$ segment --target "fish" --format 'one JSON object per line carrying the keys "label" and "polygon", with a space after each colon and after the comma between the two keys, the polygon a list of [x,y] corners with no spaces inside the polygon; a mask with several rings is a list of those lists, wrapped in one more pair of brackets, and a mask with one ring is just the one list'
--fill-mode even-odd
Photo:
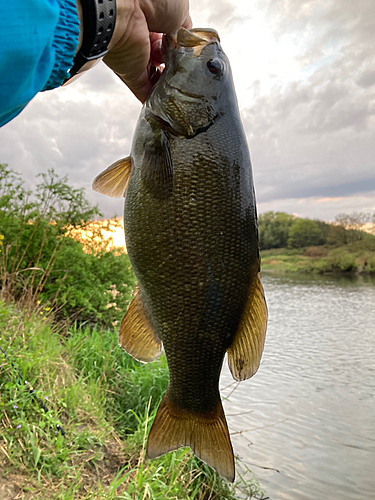
{"label": "fish", "polygon": [[124,220],[127,252],[138,283],[134,297],[120,325],[119,345],[136,359],[145,363],[155,360],[164,348],[169,370],[169,385],[155,416],[147,441],[147,457],[151,459],[188,445],[198,457],[230,482],[235,480],[234,454],[219,391],[219,381],[225,354],[233,377],[239,381],[252,377],[258,369],[264,346],[267,323],[267,306],[261,281],[256,202],[249,150],[239,113],[229,60],[222,49],[218,33],[212,29],[181,29],[173,36],[164,35],[165,69],[143,105],[133,139],[130,156],[116,162],[95,178],[92,186],[95,191],[115,197],[125,197]]}

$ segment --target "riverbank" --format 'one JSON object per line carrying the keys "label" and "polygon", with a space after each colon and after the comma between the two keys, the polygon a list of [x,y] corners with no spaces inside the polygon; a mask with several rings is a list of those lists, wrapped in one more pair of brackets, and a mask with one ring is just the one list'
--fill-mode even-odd
{"label": "riverbank", "polygon": [[[181,449],[154,460],[145,460],[145,440],[156,410],[168,383],[167,365],[164,355],[154,363],[147,365],[137,363],[119,348],[116,333],[96,328],[54,325],[49,307],[40,305],[30,315],[13,306],[0,301],[0,346],[6,353],[0,352],[0,496],[2,500],[21,499],[75,500],[154,499],[221,499],[236,500],[240,484],[230,485],[186,449]],[[246,481],[239,477],[241,485],[257,499],[262,496],[255,480]],[[32,386],[36,392],[29,392]]]}
{"label": "riverbank", "polygon": [[284,248],[265,250],[261,252],[262,264],[261,263],[262,270],[277,273],[288,273],[293,272],[322,274],[329,273],[362,274],[375,275],[375,241],[371,240],[361,240],[341,247],[317,246],[294,249],[288,249]]}

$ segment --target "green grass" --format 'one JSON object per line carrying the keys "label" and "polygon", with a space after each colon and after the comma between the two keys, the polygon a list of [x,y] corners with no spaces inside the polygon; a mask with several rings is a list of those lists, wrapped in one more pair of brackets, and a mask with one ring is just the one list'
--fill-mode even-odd
{"label": "green grass", "polygon": [[122,437],[129,433],[134,433],[139,425],[137,415],[142,415],[150,400],[150,409],[151,413],[157,408],[166,389],[168,380],[166,358],[163,356],[153,363],[145,365],[136,361],[119,348],[117,334],[113,332],[88,328],[74,328],[69,329],[69,334],[65,346],[69,354],[70,363],[88,384],[92,384],[96,387],[105,388],[105,397],[104,401],[105,411],[109,414],[118,434]]}
{"label": "green grass", "polygon": [[[140,365],[118,347],[116,334],[110,331],[86,328],[53,326],[51,312],[41,305],[32,313],[24,313],[12,305],[6,305],[0,301],[0,345],[9,358],[0,353],[0,499],[5,500],[16,498],[53,500],[170,499],[235,499],[239,487],[247,492],[247,498],[261,498],[262,494],[255,480],[245,481],[241,476],[236,486],[232,486],[201,462],[187,449],[181,449],[149,462],[144,457],[145,440],[157,407],[167,385],[167,366],[164,356],[151,365]],[[47,413],[41,408],[35,395],[50,408]],[[65,436],[61,435],[58,424],[65,430]],[[30,394],[30,385],[35,389],[35,394]]]}
{"label": "green grass", "polygon": [[375,274],[375,241],[365,239],[340,247],[335,248],[324,246],[309,247],[302,249],[279,249],[265,250],[261,252],[262,264],[262,270],[280,273],[299,272],[321,274],[328,273]]}

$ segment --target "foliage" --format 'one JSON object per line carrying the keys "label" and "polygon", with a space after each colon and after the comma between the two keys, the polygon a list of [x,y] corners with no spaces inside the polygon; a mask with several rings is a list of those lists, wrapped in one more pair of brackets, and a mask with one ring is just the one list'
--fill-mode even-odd
{"label": "foliage", "polygon": [[290,229],[293,223],[294,217],[283,212],[275,212],[272,211],[260,214],[258,222],[259,227],[260,249],[282,248],[286,247]]}
{"label": "foliage", "polygon": [[367,237],[367,234],[360,230],[352,229],[348,229],[341,225],[330,225],[327,238],[327,244],[338,247],[339,246],[347,245],[356,241],[359,241]]}
{"label": "foliage", "polygon": [[343,251],[340,249],[335,249],[329,254],[327,261],[327,265],[332,271],[339,270],[337,271],[349,272],[357,269],[356,259],[351,253],[347,251]]}
{"label": "foliage", "polygon": [[342,246],[347,244],[347,230],[341,225],[331,225],[327,236],[327,244],[331,245],[332,246]]}
{"label": "foliage", "polygon": [[364,234],[363,238],[339,247],[321,246],[316,246],[299,249],[276,249],[266,250],[262,252],[262,270],[268,270],[281,273],[288,272],[321,273],[344,273],[371,274],[375,273],[375,237],[369,234]]}
{"label": "foliage", "polygon": [[322,227],[324,223],[321,222],[319,223],[310,219],[297,218],[293,222],[288,234],[287,246],[293,248],[300,248],[308,246],[321,245],[325,243],[324,232],[322,231]]}
{"label": "foliage", "polygon": [[[145,438],[152,421],[156,406],[166,386],[167,370],[164,357],[158,361],[155,369],[135,362],[119,348],[115,334],[104,330],[70,327],[66,337],[51,327],[51,313],[40,306],[30,315],[0,301],[0,347],[8,354],[7,359],[1,351],[0,376],[0,490],[4,494],[2,483],[10,493],[4,498],[45,498],[49,500],[130,500],[137,499],[236,500],[236,485],[230,485],[196,458],[186,449],[181,449],[154,460],[144,460]],[[246,480],[240,477],[240,487],[247,490],[247,498],[260,498],[261,493],[254,479]],[[47,404],[49,411],[41,409],[25,380],[32,385],[38,397]],[[128,434],[125,442],[120,437],[125,426]],[[62,426],[65,432],[64,436],[57,430],[57,424]],[[20,379],[18,369],[24,380]]]}
{"label": "foliage", "polygon": [[84,232],[92,219],[100,214],[97,207],[92,207],[85,198],[83,190],[69,187],[66,177],[60,179],[52,169],[46,174],[40,174],[41,182],[37,185],[33,198],[31,191],[25,189],[20,176],[5,165],[0,163],[0,232],[3,237],[3,251],[0,255],[0,297],[20,300],[33,306],[39,300],[56,310],[58,319],[78,319],[82,321],[99,322],[108,326],[120,320],[131,297],[131,293],[135,282],[127,255],[115,250],[107,251],[107,244],[98,244],[98,232],[92,234],[91,245],[86,240],[85,245],[68,236],[73,231]]}
{"label": "foliage", "polygon": [[322,221],[318,219],[313,219],[313,221],[320,231],[320,238],[318,239],[319,243],[317,246],[326,244],[331,224],[324,221]]}
{"label": "foliage", "polygon": [[367,237],[367,233],[362,230],[364,222],[371,219],[370,214],[355,213],[350,215],[340,214],[336,217],[337,223],[329,224],[323,221],[296,217],[283,212],[271,212],[262,213],[259,217],[259,229],[260,247],[262,251],[264,250],[282,248],[303,248],[315,246],[327,245],[337,247],[349,244]]}
{"label": "foliage", "polygon": [[369,271],[375,274],[375,254],[373,254],[367,261],[367,267]]}

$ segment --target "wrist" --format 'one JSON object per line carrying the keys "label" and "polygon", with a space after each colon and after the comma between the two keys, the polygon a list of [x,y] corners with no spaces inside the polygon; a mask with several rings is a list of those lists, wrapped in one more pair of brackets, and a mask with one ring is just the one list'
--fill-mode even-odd
{"label": "wrist", "polygon": [[80,35],[72,68],[70,70],[70,75],[65,84],[72,82],[76,77],[86,71],[103,58],[108,52],[108,47],[114,32],[116,20],[116,0],[76,0],[77,11],[80,24]]}
{"label": "wrist", "polygon": [[116,0],[116,21],[112,38],[108,46],[108,50],[110,51],[123,43],[124,38],[127,34],[129,23],[136,9],[136,4],[139,4],[138,0]]}

